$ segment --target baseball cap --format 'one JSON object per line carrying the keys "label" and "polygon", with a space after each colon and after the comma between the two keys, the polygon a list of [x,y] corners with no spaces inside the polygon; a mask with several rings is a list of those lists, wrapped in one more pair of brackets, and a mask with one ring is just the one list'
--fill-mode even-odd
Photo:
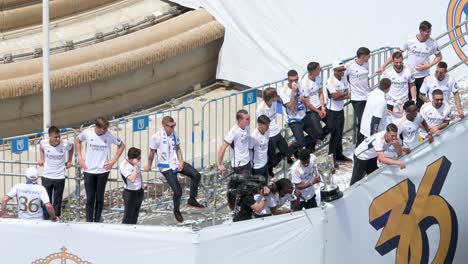
{"label": "baseball cap", "polygon": [[344,66],[344,63],[341,61],[334,61],[332,64],[332,69],[334,69]]}
{"label": "baseball cap", "polygon": [[27,168],[27,169],[25,173],[26,177],[31,180],[37,180],[38,178],[38,172],[36,168],[34,167],[31,167]]}

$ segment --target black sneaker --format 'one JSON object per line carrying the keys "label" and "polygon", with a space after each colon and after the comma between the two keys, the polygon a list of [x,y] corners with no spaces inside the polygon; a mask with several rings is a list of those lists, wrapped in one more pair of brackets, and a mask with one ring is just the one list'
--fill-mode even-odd
{"label": "black sneaker", "polygon": [[176,219],[179,223],[182,223],[183,221],[183,217],[180,211],[181,210],[178,210],[174,209],[174,215]]}
{"label": "black sneaker", "polygon": [[189,198],[189,201],[188,199],[187,203],[189,206],[201,209],[205,208],[205,206],[201,204],[194,198]]}
{"label": "black sneaker", "polygon": [[353,160],[343,155],[344,156],[339,156],[335,159],[338,161],[345,162],[352,162]]}

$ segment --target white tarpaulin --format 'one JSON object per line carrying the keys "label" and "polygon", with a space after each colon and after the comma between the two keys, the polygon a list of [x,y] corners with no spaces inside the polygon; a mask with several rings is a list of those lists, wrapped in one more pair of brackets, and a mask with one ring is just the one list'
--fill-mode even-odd
{"label": "white tarpaulin", "polygon": [[305,263],[408,263],[428,263],[437,258],[433,263],[466,263],[468,256],[468,212],[466,201],[466,190],[468,183],[465,166],[468,160],[468,118],[449,128],[431,144],[425,143],[404,159],[408,165],[404,171],[394,167],[384,167],[363,181],[345,191],[344,197],[325,206],[297,213],[210,227],[197,232],[184,228],[149,226],[131,226],[104,224],[83,224],[25,221],[10,219],[0,219],[2,263],[28,263],[49,257],[61,257],[61,249],[67,249],[63,256],[67,253],[93,263],[272,263]]}
{"label": "white tarpaulin", "polygon": [[[288,69],[295,69],[304,74],[308,62],[317,61],[324,65],[336,60],[352,57],[360,46],[365,46],[372,50],[386,46],[401,47],[408,36],[418,33],[419,22],[429,20],[433,26],[433,36],[446,32],[452,21],[455,25],[466,18],[467,2],[460,0],[417,0],[411,1],[403,0],[383,1],[361,0],[348,1],[344,0],[315,1],[307,0],[241,0],[231,1],[209,0],[171,0],[191,8],[203,7],[215,17],[225,28],[225,37],[218,64],[217,78],[234,81],[252,86],[257,86],[284,78]],[[451,65],[459,61],[461,57],[465,58],[464,53],[468,54],[468,46],[462,47],[465,39],[461,39],[458,56],[452,46],[443,50],[444,60]],[[453,74],[459,75],[468,69],[463,66]],[[449,37],[445,37],[439,43],[447,42]],[[463,27],[461,32],[465,32],[467,27]]]}

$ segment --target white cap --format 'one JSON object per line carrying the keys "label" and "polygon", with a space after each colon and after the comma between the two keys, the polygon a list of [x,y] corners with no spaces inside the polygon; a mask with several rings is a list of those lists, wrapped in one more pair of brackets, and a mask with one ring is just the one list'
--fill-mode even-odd
{"label": "white cap", "polygon": [[25,173],[27,178],[31,180],[37,180],[38,178],[38,172],[36,168],[37,167],[31,167],[27,168],[27,169]]}
{"label": "white cap", "polygon": [[341,61],[334,61],[332,64],[332,69],[334,69],[344,66],[344,63]]}

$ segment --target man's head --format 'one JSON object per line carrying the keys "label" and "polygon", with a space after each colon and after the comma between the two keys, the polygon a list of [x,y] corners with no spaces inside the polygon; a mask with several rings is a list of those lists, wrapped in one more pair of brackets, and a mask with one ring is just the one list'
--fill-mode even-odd
{"label": "man's head", "polygon": [[128,159],[129,160],[136,159],[140,160],[141,158],[141,150],[137,148],[133,147],[131,147],[128,151],[127,155]]}
{"label": "man's head", "polygon": [[162,120],[162,125],[167,135],[172,135],[174,131],[176,126],[176,122],[174,120],[171,116],[164,116]]}
{"label": "man's head", "polygon": [[403,56],[402,52],[398,51],[395,51],[392,55],[392,60],[394,67],[397,71],[401,71],[403,67]]}
{"label": "man's head", "polygon": [[346,70],[342,61],[336,61],[332,63],[332,68],[334,72],[335,77],[339,79],[344,76]]}
{"label": "man's head", "polygon": [[370,53],[371,53],[369,49],[365,47],[361,47],[356,51],[357,58],[363,62],[368,62],[370,58]]}
{"label": "man's head", "polygon": [[277,180],[275,183],[276,186],[280,196],[281,197],[287,194],[292,194],[294,189],[292,182],[288,179],[287,178],[284,178]]}
{"label": "man's head", "polygon": [[384,78],[380,80],[379,85],[379,89],[385,93],[388,93],[390,89],[391,85],[391,80],[387,78]]}
{"label": "man's head", "polygon": [[309,78],[314,79],[318,76],[320,75],[321,71],[320,64],[317,62],[311,62],[307,65],[307,69],[309,76]]}
{"label": "man's head", "polygon": [[430,38],[430,34],[431,36],[432,24],[427,21],[423,21],[420,23],[419,30],[420,40],[423,42]]}
{"label": "man's head", "polygon": [[412,120],[416,117],[418,113],[418,109],[414,101],[410,100],[406,102],[405,102],[403,106],[403,108],[406,113],[407,119]]}
{"label": "man's head", "polygon": [[50,126],[48,130],[49,141],[51,145],[55,146],[59,144],[60,142],[60,132],[59,128],[55,126]]}
{"label": "man's head", "polygon": [[243,129],[249,125],[250,123],[250,115],[249,115],[247,110],[243,109],[242,109],[238,111],[237,111],[236,115],[236,119],[239,127],[240,127]]}
{"label": "man's head", "polygon": [[433,106],[437,109],[441,107],[443,104],[444,96],[442,90],[438,89],[435,89],[432,93],[432,102]]}
{"label": "man's head", "polygon": [[37,181],[37,180],[39,176],[38,177],[38,172],[36,168],[34,167],[30,167],[26,169],[25,175],[28,180],[33,181]]}
{"label": "man's head", "polygon": [[95,130],[96,134],[100,136],[101,135],[105,134],[107,132],[109,125],[109,124],[108,120],[104,117],[98,117],[95,121]]}
{"label": "man's head", "polygon": [[310,151],[306,149],[302,149],[297,152],[297,154],[298,158],[303,166],[306,167],[308,167],[310,163]]}
{"label": "man's head", "polygon": [[265,115],[261,115],[257,118],[258,128],[259,130],[262,134],[266,132],[269,128],[270,123],[270,119]]}
{"label": "man's head", "polygon": [[447,72],[448,64],[442,61],[438,63],[437,66],[435,74],[435,77],[440,81],[444,80],[446,76]]}
{"label": "man's head", "polygon": [[288,85],[291,86],[293,82],[298,83],[299,79],[299,78],[298,74],[296,70],[289,70],[287,74]]}
{"label": "man's head", "polygon": [[277,100],[278,94],[277,96],[277,92],[275,88],[269,87],[270,88],[266,88],[263,92],[262,97],[265,103],[269,106],[271,106],[272,102]]}
{"label": "man's head", "polygon": [[386,142],[392,142],[396,140],[397,140],[398,136],[398,128],[395,124],[391,123],[389,124],[388,124],[386,128],[385,139]]}

